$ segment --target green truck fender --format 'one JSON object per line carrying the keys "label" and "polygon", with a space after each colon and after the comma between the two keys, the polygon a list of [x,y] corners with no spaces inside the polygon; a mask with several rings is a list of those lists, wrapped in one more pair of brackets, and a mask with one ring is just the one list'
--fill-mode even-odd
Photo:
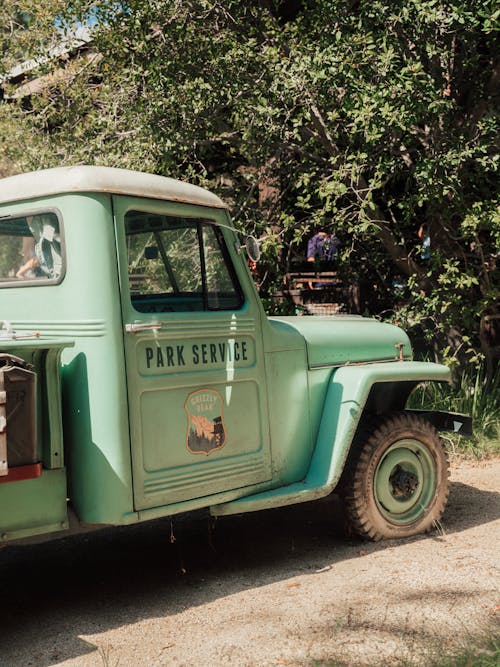
{"label": "green truck fender", "polygon": [[[450,370],[445,366],[433,363],[410,361],[397,361],[368,364],[346,365],[335,369],[330,377],[317,438],[309,469],[304,480],[282,487],[272,489],[211,507],[210,510],[214,517],[284,506],[318,499],[329,495],[335,488],[340,478],[352,444],[355,433],[374,386],[383,383],[381,397],[384,390],[395,386],[403,401],[403,405],[394,402],[394,398],[385,401],[387,411],[403,409],[407,397],[414,386],[423,381],[446,382],[450,380]],[[438,429],[452,430],[468,429],[467,419],[462,416],[445,413],[423,413]]]}

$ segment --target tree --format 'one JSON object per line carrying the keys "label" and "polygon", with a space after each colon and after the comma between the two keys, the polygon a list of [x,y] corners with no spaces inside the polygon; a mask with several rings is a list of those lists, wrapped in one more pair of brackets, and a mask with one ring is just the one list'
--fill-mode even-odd
{"label": "tree", "polygon": [[[487,317],[496,326],[498,283],[497,265],[500,230],[498,179],[498,42],[495,31],[499,16],[494,1],[393,0],[306,0],[302,2],[177,0],[83,2],[73,0],[56,6],[51,19],[36,20],[37,34],[28,28],[35,53],[79,22],[90,22],[94,31],[93,53],[57,64],[63,73],[28,103],[3,105],[1,113],[10,123],[23,121],[21,132],[33,149],[16,157],[19,168],[81,162],[139,168],[187,179],[216,190],[231,203],[236,221],[243,229],[267,235],[264,248],[283,268],[293,252],[303,252],[303,240],[315,225],[334,226],[343,243],[342,269],[347,280],[355,276],[369,287],[368,311],[375,312],[393,299],[393,282],[405,284],[406,307],[397,314],[417,330],[431,332],[434,344],[452,356],[480,348],[479,332]],[[264,179],[280,195],[268,203],[264,221],[257,191]],[[430,259],[422,258],[418,229],[426,224],[432,244]],[[13,154],[13,146],[4,144],[4,154]]]}

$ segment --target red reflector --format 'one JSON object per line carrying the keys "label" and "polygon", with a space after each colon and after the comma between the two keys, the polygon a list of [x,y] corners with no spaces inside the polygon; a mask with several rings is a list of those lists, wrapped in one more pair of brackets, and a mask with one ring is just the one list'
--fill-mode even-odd
{"label": "red reflector", "polygon": [[40,463],[33,464],[13,467],[9,469],[8,475],[4,476],[0,476],[0,484],[5,483],[37,478],[42,475],[42,464]]}

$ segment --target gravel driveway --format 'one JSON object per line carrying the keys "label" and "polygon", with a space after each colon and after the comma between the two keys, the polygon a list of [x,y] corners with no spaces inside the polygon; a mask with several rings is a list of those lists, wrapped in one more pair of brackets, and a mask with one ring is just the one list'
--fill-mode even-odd
{"label": "gravel driveway", "polygon": [[172,543],[170,521],[113,530],[32,547],[6,547],[0,554],[0,582],[2,594],[0,633],[1,667],[64,665],[68,667],[188,666],[197,667],[241,666],[426,665],[443,653],[482,641],[485,633],[498,634],[500,615],[499,571],[500,519],[500,459],[480,464],[468,463],[453,467],[451,493],[440,535],[374,544],[355,541],[342,536],[340,511],[335,497],[316,503],[248,515],[219,519],[213,527],[205,516],[195,515],[174,522]]}

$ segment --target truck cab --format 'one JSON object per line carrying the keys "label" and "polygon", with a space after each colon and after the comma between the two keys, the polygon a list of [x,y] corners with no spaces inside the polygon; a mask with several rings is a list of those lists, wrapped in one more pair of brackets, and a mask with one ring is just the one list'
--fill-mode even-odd
{"label": "truck cab", "polygon": [[[70,515],[81,530],[98,525],[123,525],[207,507],[215,516],[257,510],[315,499],[340,489],[346,501],[346,512],[357,533],[374,540],[429,530],[445,508],[447,492],[447,459],[436,429],[471,430],[467,417],[440,413],[416,414],[405,409],[409,393],[422,381],[449,381],[449,370],[441,365],[413,361],[410,340],[400,328],[357,316],[268,318],[264,312],[226,206],[214,193],[161,176],[110,168],[79,166],[47,170],[0,179],[0,318],[5,322],[0,337],[0,381],[5,378],[0,444],[0,534],[2,541],[68,531]],[[34,389],[21,399],[13,378],[19,376]],[[19,422],[30,422],[31,428],[20,430]]]}

